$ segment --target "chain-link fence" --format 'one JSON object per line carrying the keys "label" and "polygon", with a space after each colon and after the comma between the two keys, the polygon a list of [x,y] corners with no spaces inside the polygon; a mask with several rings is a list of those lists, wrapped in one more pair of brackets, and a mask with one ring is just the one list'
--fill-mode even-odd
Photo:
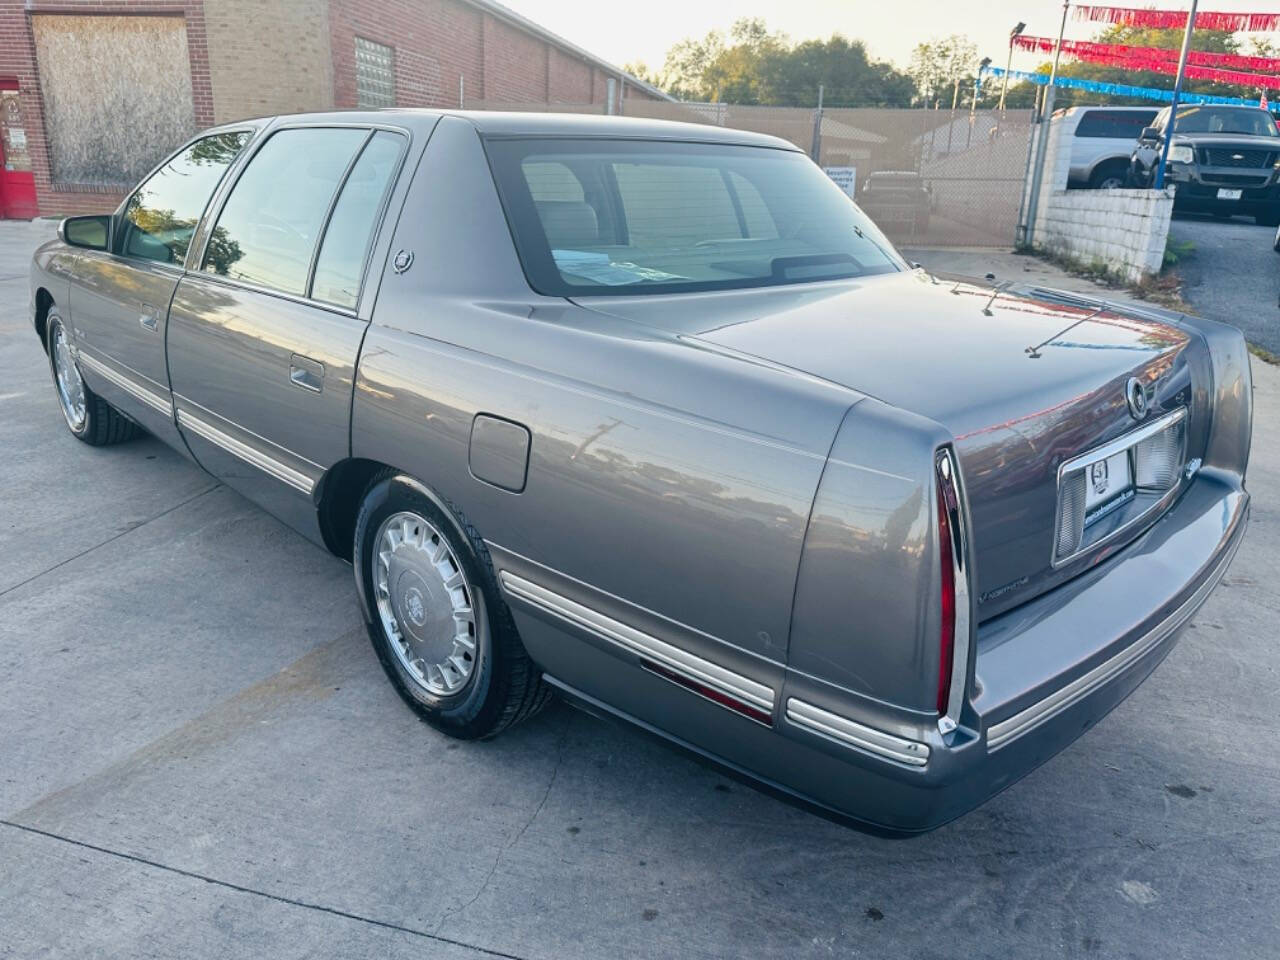
{"label": "chain-link fence", "polygon": [[[819,162],[895,242],[910,247],[941,246],[1011,247],[1014,241],[1032,127],[1030,111],[981,111],[878,108],[826,108],[820,112],[809,108],[655,101],[628,98],[622,101],[623,115],[702,123],[769,134],[790,141],[810,153],[816,149]],[[472,109],[604,113],[602,104],[502,103],[485,101],[468,103]]]}

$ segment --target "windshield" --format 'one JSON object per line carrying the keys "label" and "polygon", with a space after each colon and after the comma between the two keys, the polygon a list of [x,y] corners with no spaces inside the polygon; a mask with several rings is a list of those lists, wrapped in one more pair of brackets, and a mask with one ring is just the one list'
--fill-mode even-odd
{"label": "windshield", "polygon": [[1276,124],[1270,114],[1260,109],[1193,106],[1179,109],[1174,133],[1219,133],[1274,137],[1278,135]]}
{"label": "windshield", "polygon": [[801,153],[779,149],[675,142],[590,139],[491,139],[486,144],[518,251],[531,285],[541,293],[558,296],[686,292],[783,284],[896,272],[907,267],[883,236],[835,184]]}

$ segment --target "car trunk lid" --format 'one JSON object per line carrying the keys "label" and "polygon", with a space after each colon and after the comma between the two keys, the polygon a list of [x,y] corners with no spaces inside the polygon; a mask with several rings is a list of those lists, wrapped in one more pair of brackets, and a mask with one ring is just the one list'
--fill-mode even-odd
{"label": "car trunk lid", "polygon": [[1092,300],[1043,290],[1016,291],[963,281],[942,281],[919,272],[864,280],[678,297],[594,298],[588,306],[673,331],[690,343],[786,367],[831,381],[940,422],[953,434],[971,510],[980,620],[1000,613],[1072,577],[1136,535],[1139,526],[1065,562],[1055,562],[1059,467],[1140,427],[1126,400],[1126,384],[1137,377],[1150,404],[1144,423],[1186,406],[1186,457],[1203,450],[1209,373],[1200,340],[1169,318],[1120,310]]}

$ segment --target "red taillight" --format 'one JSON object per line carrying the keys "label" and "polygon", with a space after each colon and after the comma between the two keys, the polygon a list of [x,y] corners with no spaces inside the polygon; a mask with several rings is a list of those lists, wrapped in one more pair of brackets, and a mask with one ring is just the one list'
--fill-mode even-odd
{"label": "red taillight", "polygon": [[939,714],[946,714],[948,705],[954,658],[956,613],[955,565],[952,533],[950,527],[950,476],[950,463],[945,457],[938,460],[937,492],[938,496],[937,521],[940,566],[941,598],[940,654],[936,704]]}

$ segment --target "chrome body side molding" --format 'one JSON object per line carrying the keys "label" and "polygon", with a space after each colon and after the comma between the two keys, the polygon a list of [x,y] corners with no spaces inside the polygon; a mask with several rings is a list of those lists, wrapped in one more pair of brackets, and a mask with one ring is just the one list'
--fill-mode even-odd
{"label": "chrome body side molding", "polygon": [[1213,571],[1194,593],[1168,616],[1134,643],[1062,688],[1010,717],[987,728],[987,752],[994,752],[1051,719],[1111,681],[1173,634],[1193,616],[1225,573],[1240,543],[1238,538],[1217,564]]}
{"label": "chrome body side molding", "polygon": [[503,586],[509,594],[641,657],[656,662],[667,669],[732,698],[737,699],[766,713],[772,713],[776,694],[773,688],[686,651],[506,570],[501,570],[499,576]]}
{"label": "chrome body side molding", "polygon": [[238,458],[307,495],[311,494],[315,484],[309,477],[222,431],[185,409],[179,408],[177,412],[178,426],[199,436]]}
{"label": "chrome body side molding", "polygon": [[862,724],[795,698],[788,698],[786,702],[786,718],[790,723],[849,747],[871,753],[877,756],[914,766],[926,766],[930,753],[929,746],[920,742],[896,736]]}
{"label": "chrome body side molding", "polygon": [[172,419],[174,412],[172,402],[164,396],[139,384],[136,380],[101,361],[81,349],[77,351],[77,358],[81,364],[168,418]]}

